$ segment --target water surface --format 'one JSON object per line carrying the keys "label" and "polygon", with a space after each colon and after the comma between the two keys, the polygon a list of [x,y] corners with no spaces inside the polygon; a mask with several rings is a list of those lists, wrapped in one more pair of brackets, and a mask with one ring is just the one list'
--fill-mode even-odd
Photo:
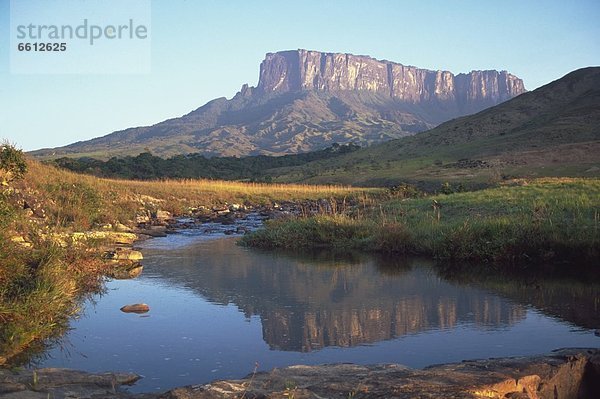
{"label": "water surface", "polygon": [[[294,364],[317,364],[338,362],[371,363],[400,363],[413,367],[478,358],[546,353],[559,347],[596,347],[600,341],[592,331],[598,327],[598,285],[575,282],[538,282],[442,276],[430,261],[422,259],[389,259],[353,254],[312,253],[302,255],[259,251],[237,246],[232,238],[199,237],[193,231],[148,241],[142,244],[144,271],[138,279],[109,281],[106,293],[87,303],[80,318],[72,322],[72,328],[60,345],[50,350],[39,365],[98,371],[117,370],[134,372],[145,376],[132,391],[153,391],[225,378],[239,378],[251,373],[256,366],[262,370]],[[149,304],[151,311],[145,315],[127,314],[118,311],[122,305],[142,302]]]}

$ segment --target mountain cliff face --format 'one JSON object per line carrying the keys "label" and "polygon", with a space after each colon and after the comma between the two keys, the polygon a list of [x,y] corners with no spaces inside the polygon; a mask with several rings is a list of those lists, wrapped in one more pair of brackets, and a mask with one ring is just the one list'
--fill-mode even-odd
{"label": "mountain cliff face", "polygon": [[421,132],[453,118],[482,110],[525,92],[522,80],[504,71],[477,71],[456,75],[446,71],[433,71],[363,56],[302,50],[268,53],[261,65],[258,85],[254,87],[245,86],[230,100],[223,98],[214,100],[186,115],[150,126],[127,129],[99,138],[55,149],[35,151],[34,155],[48,158],[62,156],[88,156],[106,158],[117,155],[135,155],[150,149],[155,155],[167,156],[184,153],[201,153],[211,156],[278,155],[316,150],[337,143],[353,142],[362,145],[368,145]]}
{"label": "mountain cliff face", "polygon": [[432,101],[453,101],[464,107],[480,108],[480,102],[499,103],[525,92],[522,80],[505,71],[499,72],[494,70],[482,71],[474,71],[467,74],[455,75],[447,71],[433,71],[386,61],[380,61],[370,57],[336,53],[325,53],[314,51],[299,50],[273,53],[267,53],[265,60],[261,63],[258,90],[264,93],[280,93],[304,90],[313,90],[333,93],[343,91],[365,91],[388,96],[397,100],[413,103]]}

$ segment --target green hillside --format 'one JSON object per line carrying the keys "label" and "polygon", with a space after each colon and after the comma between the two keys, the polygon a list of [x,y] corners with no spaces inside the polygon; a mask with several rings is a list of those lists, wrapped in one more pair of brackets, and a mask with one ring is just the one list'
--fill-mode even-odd
{"label": "green hillside", "polygon": [[315,161],[299,167],[273,169],[268,172],[278,181],[299,181],[316,183],[331,182],[365,185],[393,184],[402,181],[462,181],[481,183],[513,177],[568,176],[596,177],[600,175],[600,67],[591,67],[575,71],[556,81],[476,114],[452,120],[426,132],[374,146],[332,159]]}

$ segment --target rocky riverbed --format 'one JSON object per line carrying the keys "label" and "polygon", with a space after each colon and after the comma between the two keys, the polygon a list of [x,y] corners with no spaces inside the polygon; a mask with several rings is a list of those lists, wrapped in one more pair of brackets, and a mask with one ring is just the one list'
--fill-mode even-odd
{"label": "rocky riverbed", "polygon": [[544,356],[519,357],[465,361],[458,363],[432,366],[424,369],[412,369],[396,364],[371,365],[337,364],[314,366],[294,366],[252,374],[241,380],[217,381],[207,384],[182,387],[158,394],[129,394],[124,387],[135,383],[140,377],[133,374],[115,373],[92,374],[79,371],[62,369],[18,370],[0,370],[0,399],[75,399],[79,398],[134,399],[182,399],[275,398],[315,399],[322,398],[488,398],[571,399],[600,397],[600,349],[563,349]]}

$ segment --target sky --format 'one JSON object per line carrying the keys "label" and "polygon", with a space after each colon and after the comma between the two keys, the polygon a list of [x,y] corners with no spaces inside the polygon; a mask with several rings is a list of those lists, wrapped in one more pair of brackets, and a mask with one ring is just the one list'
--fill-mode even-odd
{"label": "sky", "polygon": [[[127,48],[112,57],[102,53],[102,44],[95,48],[102,56],[87,67],[99,66],[99,70],[72,73],[24,73],[11,69],[10,53],[16,45],[11,24],[11,0],[0,0],[0,139],[6,139],[25,150],[60,146],[105,135],[129,127],[148,125],[185,114],[218,97],[232,98],[245,82],[254,87],[258,83],[259,66],[266,53],[299,48],[313,50],[359,54],[434,70],[447,70],[456,73],[487,69],[506,70],[523,79],[527,89],[531,90],[557,79],[578,68],[600,65],[600,0],[577,0],[429,1],[375,0],[365,1],[339,0],[271,1],[148,0],[149,24],[148,51],[131,59],[143,60],[141,70],[119,71],[134,61],[103,69],[103,61],[119,60],[128,53]],[[58,13],[67,21],[71,15],[70,7],[85,7],[85,0],[44,0],[49,4],[56,3],[56,14],[46,16],[50,22]],[[39,18],[34,0],[12,0],[19,2],[19,18]]]}

